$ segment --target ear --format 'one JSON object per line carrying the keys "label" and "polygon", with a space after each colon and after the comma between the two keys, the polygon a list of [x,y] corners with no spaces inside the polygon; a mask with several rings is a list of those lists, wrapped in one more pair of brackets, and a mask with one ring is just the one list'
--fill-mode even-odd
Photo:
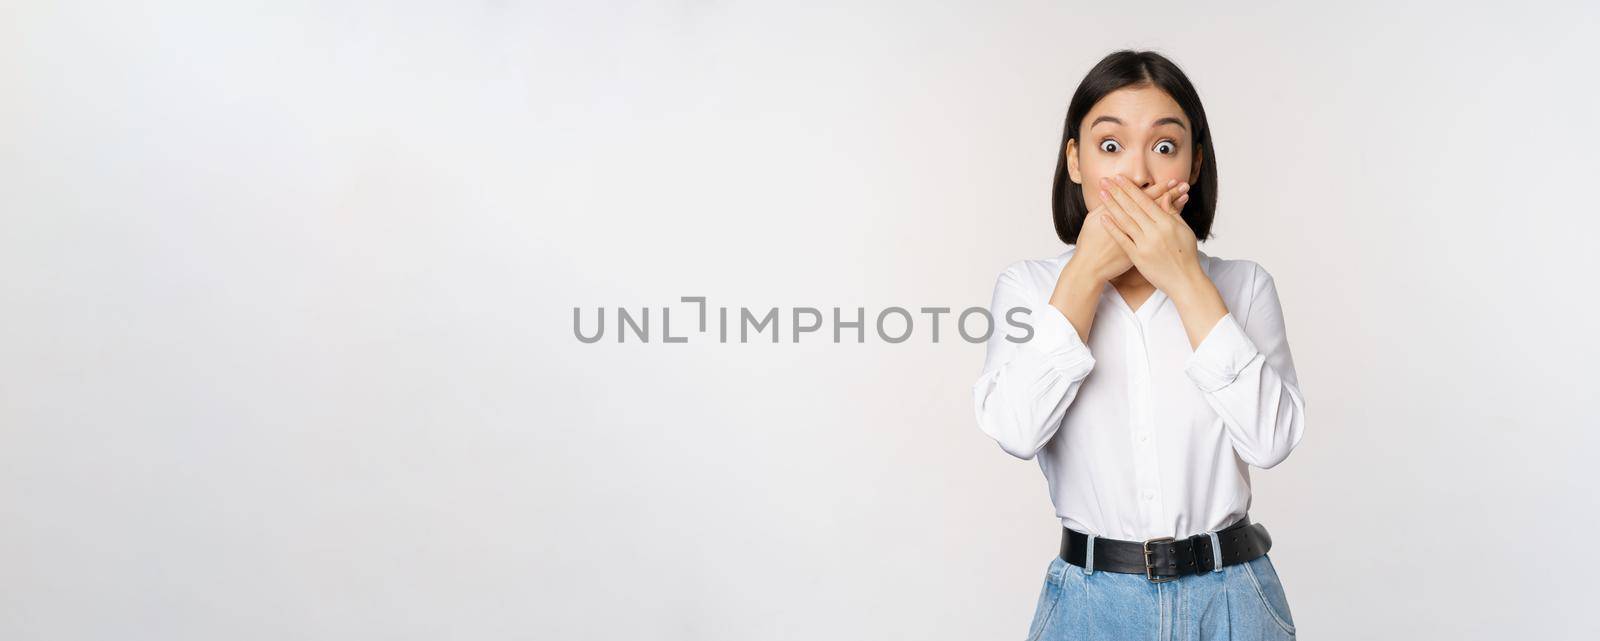
{"label": "ear", "polygon": [[1196,150],[1194,164],[1191,175],[1188,181],[1192,187],[1199,179],[1204,158],[1203,149],[1197,145]]}
{"label": "ear", "polygon": [[1082,178],[1078,163],[1077,144],[1075,139],[1069,139],[1066,148],[1065,153],[1067,157],[1067,166],[1070,179],[1076,184],[1082,185]]}

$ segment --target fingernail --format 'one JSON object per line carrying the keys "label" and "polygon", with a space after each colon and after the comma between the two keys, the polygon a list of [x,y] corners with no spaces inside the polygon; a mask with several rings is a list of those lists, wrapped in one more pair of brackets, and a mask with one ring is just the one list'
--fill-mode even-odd
{"label": "fingernail", "polygon": [[1190,185],[1185,181],[1179,188],[1180,193],[1186,193],[1189,189]]}
{"label": "fingernail", "polygon": [[1169,180],[1167,184],[1168,187],[1171,187],[1177,184],[1178,181],[1174,180]]}
{"label": "fingernail", "polygon": [[1102,201],[1109,200],[1109,195],[1107,191],[1102,188],[1099,192],[1100,197]]}

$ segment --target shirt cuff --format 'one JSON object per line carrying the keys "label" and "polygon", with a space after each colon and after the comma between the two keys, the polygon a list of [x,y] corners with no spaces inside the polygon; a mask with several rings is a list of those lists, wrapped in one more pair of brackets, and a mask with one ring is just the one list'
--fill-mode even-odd
{"label": "shirt cuff", "polygon": [[1185,371],[1189,378],[1204,392],[1214,392],[1231,384],[1259,355],[1259,350],[1251,341],[1233,315],[1229,313],[1221,318],[1186,361]]}
{"label": "shirt cuff", "polygon": [[1030,317],[1035,319],[1034,335],[1029,342],[1030,346],[1042,353],[1059,368],[1068,369],[1085,361],[1092,365],[1093,359],[1088,346],[1083,342],[1076,329],[1065,315],[1057,308],[1045,302],[1032,305],[1030,309]]}

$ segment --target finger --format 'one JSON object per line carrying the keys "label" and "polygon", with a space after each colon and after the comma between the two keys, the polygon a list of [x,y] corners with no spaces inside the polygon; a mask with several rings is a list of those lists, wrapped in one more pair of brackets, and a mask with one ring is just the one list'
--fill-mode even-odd
{"label": "finger", "polygon": [[[1154,199],[1162,206],[1162,210],[1169,214],[1174,214],[1178,213],[1178,209],[1174,208],[1173,201],[1178,199],[1178,182],[1175,178],[1174,181],[1166,181],[1166,188],[1159,197]],[[1145,195],[1149,195],[1148,191]]]}
{"label": "finger", "polygon": [[[1175,215],[1179,213],[1178,208],[1173,205],[1173,201],[1179,194],[1178,188],[1182,183],[1176,179],[1171,179],[1164,182],[1156,182],[1144,188],[1145,194],[1161,203],[1166,213]],[[1102,192],[1102,203],[1089,211],[1089,215],[1104,211],[1104,201],[1109,200],[1108,192]],[[1102,187],[1109,185],[1103,178],[1100,182]]]}
{"label": "finger", "polygon": [[[1170,205],[1172,201],[1178,194],[1176,190],[1181,181],[1175,179],[1164,182],[1153,183],[1144,189],[1146,194],[1153,199],[1157,199]],[[1103,205],[1098,205],[1089,211],[1090,214],[1103,211]]]}
{"label": "finger", "polygon": [[1106,200],[1114,206],[1119,213],[1120,221],[1124,223],[1123,228],[1129,231],[1131,237],[1138,238],[1144,234],[1154,230],[1157,223],[1149,215],[1145,214],[1126,191],[1135,188],[1120,175],[1114,175],[1106,179],[1109,196]]}
{"label": "finger", "polygon": [[1145,193],[1153,199],[1159,201],[1163,198],[1171,197],[1175,198],[1176,194],[1172,193],[1180,182],[1174,179],[1163,182],[1154,183],[1144,189]]}
{"label": "finger", "polygon": [[1169,214],[1177,214],[1174,204],[1177,194],[1172,190],[1168,190],[1155,200],[1165,212]]}
{"label": "finger", "polygon": [[1121,223],[1112,216],[1107,214],[1099,217],[1100,223],[1117,244],[1121,247],[1126,255],[1131,256],[1135,254],[1136,245],[1126,232],[1121,228]]}
{"label": "finger", "polygon": [[1152,186],[1159,189],[1146,188],[1145,193],[1150,196],[1154,192],[1159,192],[1154,194],[1153,198],[1164,211],[1169,214],[1176,215],[1178,211],[1174,204],[1175,199],[1181,194],[1177,189],[1180,181],[1175,179]]}
{"label": "finger", "polygon": [[1101,189],[1100,194],[1102,205],[1106,211],[1107,215],[1114,217],[1116,222],[1120,228],[1130,235],[1143,235],[1144,226],[1130,215],[1111,191],[1118,191],[1114,185],[1108,183],[1107,188]]}
{"label": "finger", "polygon": [[1190,185],[1186,182],[1182,182],[1178,188],[1168,192],[1173,198],[1169,212],[1176,216],[1181,216],[1181,209],[1183,204],[1188,201]]}
{"label": "finger", "polygon": [[1112,193],[1119,204],[1145,228],[1150,228],[1159,224],[1158,219],[1164,213],[1154,201],[1150,199],[1140,189],[1124,176],[1118,175],[1112,179],[1117,189]]}

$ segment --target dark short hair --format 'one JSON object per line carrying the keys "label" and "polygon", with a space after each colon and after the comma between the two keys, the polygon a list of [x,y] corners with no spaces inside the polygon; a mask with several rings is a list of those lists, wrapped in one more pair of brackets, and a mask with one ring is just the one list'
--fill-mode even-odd
{"label": "dark short hair", "polygon": [[[1192,127],[1193,148],[1201,157],[1200,175],[1190,186],[1189,196],[1181,215],[1201,242],[1210,238],[1217,194],[1217,170],[1214,150],[1205,113],[1195,88],[1179,67],[1162,55],[1149,51],[1120,50],[1107,55],[1088,72],[1073,95],[1068,107],[1052,191],[1053,220],[1059,238],[1066,243],[1074,245],[1088,212],[1081,185],[1073,182],[1068,171],[1067,143],[1079,137],[1081,124],[1095,104],[1114,91],[1131,86],[1153,86],[1166,92],[1182,108]],[[1081,139],[1078,144],[1080,153],[1083,147]]]}

